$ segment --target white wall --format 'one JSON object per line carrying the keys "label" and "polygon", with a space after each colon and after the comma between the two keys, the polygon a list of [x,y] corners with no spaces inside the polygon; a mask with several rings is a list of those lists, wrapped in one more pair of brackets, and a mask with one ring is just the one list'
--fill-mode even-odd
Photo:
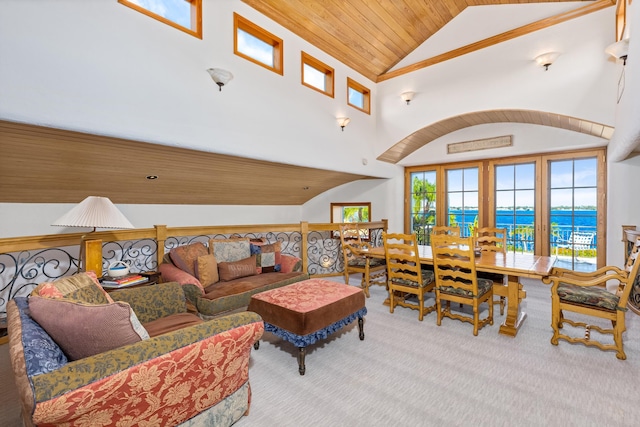
{"label": "white wall", "polygon": [[[204,2],[204,40],[196,39],[111,0],[76,1],[72,0],[41,1],[1,0],[0,5],[0,119],[18,121],[164,144],[368,175],[390,179],[355,182],[334,189],[298,207],[172,206],[124,205],[118,206],[137,227],[149,227],[155,224],[186,225],[329,221],[329,202],[371,201],[374,219],[388,218],[392,230],[403,229],[403,177],[401,167],[374,160],[386,149],[415,131],[445,118],[474,111],[505,108],[534,109],[578,117],[613,126],[620,66],[605,55],[604,48],[613,41],[614,7],[435,65],[376,85],[253,10],[239,0]],[[598,145],[602,141],[576,133],[534,126],[497,124],[467,128],[433,142],[403,162],[409,164],[448,162],[453,160],[443,152],[447,142],[514,133],[514,149],[484,150],[473,155],[487,157]],[[235,11],[285,40],[285,76],[274,74],[233,54],[232,17]],[[610,257],[617,254],[620,224],[640,224],[628,185],[637,176],[638,160],[610,165],[608,240]],[[53,228],[49,224],[70,209],[71,205],[0,204],[0,237],[75,231]],[[327,97],[300,85],[300,53],[302,49],[336,69],[336,98]],[[350,76],[371,89],[373,101],[371,116],[346,106],[346,78]],[[220,93],[205,69],[213,67],[229,69],[235,77]],[[533,57],[551,49],[562,53],[547,73],[534,63]],[[637,77],[627,74],[626,98],[637,92]],[[404,104],[399,95],[409,89],[418,93],[409,107]],[[342,133],[334,118],[347,115],[353,120]],[[476,15],[490,9],[476,7]]]}

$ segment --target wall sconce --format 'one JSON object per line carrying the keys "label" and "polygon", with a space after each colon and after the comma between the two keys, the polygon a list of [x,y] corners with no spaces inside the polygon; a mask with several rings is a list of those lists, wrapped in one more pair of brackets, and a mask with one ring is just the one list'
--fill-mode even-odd
{"label": "wall sconce", "polygon": [[338,125],[341,127],[342,131],[344,131],[344,128],[349,124],[350,120],[350,118],[346,117],[339,117],[341,118],[337,118]]}
{"label": "wall sconce", "polygon": [[547,71],[549,67],[557,58],[560,54],[556,52],[550,52],[539,55],[535,59],[535,60],[538,64],[539,65],[545,68],[545,71]]}
{"label": "wall sconce", "polygon": [[605,52],[612,56],[617,60],[623,60],[623,66],[626,66],[626,62],[628,55],[629,40],[630,39],[626,38],[611,44],[605,50]]}
{"label": "wall sconce", "polygon": [[401,96],[402,100],[406,102],[407,105],[409,105],[415,94],[415,92],[408,91],[401,94]]}
{"label": "wall sconce", "polygon": [[211,76],[214,81],[219,87],[219,91],[221,91],[223,86],[233,79],[233,74],[226,70],[218,68],[211,68],[206,70]]}

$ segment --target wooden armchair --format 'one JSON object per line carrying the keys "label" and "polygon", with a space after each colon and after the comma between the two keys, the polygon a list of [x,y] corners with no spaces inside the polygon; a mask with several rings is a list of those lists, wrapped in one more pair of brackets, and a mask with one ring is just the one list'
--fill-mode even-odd
{"label": "wooden armchair", "polygon": [[370,296],[369,287],[372,284],[386,286],[387,282],[386,277],[386,268],[384,259],[368,257],[363,254],[371,247],[368,243],[362,241],[359,228],[357,223],[340,225],[339,229],[344,262],[344,279],[346,284],[349,285],[349,275],[353,273],[362,273],[361,286],[367,298]]}
{"label": "wooden armchair", "polygon": [[[481,251],[496,252],[505,254],[507,250],[507,230],[504,228],[482,227],[475,230],[474,234],[475,242],[475,246],[480,248]],[[500,293],[506,295],[506,285],[505,280],[508,278],[504,275],[493,273],[484,273],[480,272],[478,276],[494,281],[494,294]],[[505,295],[500,295],[499,299],[493,301],[493,304],[500,304],[500,314],[504,315],[505,299]]]}
{"label": "wooden armchair", "polygon": [[[419,321],[423,320],[425,314],[436,310],[435,304],[425,308],[425,293],[433,292],[435,284],[433,271],[423,269],[420,263],[416,234],[396,234],[383,232],[383,241],[385,253],[389,293],[389,300],[390,312],[393,313],[396,305],[417,310],[419,314]],[[412,294],[418,296],[418,305],[405,300],[405,294]]]}
{"label": "wooden armchair", "polygon": [[[473,237],[463,238],[457,236],[443,235],[433,235],[432,240],[432,247],[436,285],[437,323],[440,327],[442,318],[446,317],[472,323],[474,327],[473,332],[474,336],[478,336],[478,330],[487,324],[493,324],[493,281],[486,279],[478,278],[476,273]],[[450,303],[454,302],[473,306],[473,317],[465,316],[451,312]],[[482,302],[487,302],[489,309],[488,316],[484,319],[480,319],[479,307]],[[446,307],[443,307],[442,301],[446,301]]]}
{"label": "wooden armchair", "polygon": [[[593,272],[585,273],[559,268],[554,268],[549,277],[543,279],[543,283],[551,283],[552,311],[552,321],[553,335],[550,342],[554,345],[558,345],[558,340],[562,339],[572,343],[581,343],[587,346],[595,346],[602,350],[617,350],[616,357],[621,360],[626,360],[626,355],[623,349],[622,333],[626,330],[625,319],[629,295],[633,287],[640,288],[640,279],[638,272],[640,264],[637,260],[640,247],[640,237],[638,237],[624,270],[614,266],[605,266]],[[566,319],[563,314],[567,311],[609,320],[612,324],[611,328],[607,329],[588,323]],[[559,332],[564,323],[585,329],[584,337],[573,337]],[[590,330],[595,330],[602,334],[612,334],[614,344],[606,344],[592,339]],[[606,283],[619,283],[614,292],[607,291]]]}

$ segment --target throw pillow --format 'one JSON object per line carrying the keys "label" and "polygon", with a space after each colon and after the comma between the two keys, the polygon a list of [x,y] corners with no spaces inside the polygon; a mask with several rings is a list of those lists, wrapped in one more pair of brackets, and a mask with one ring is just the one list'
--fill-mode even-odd
{"label": "throw pillow", "polygon": [[245,259],[251,255],[249,238],[233,238],[231,239],[210,239],[209,243],[210,253],[214,255],[218,263],[223,262],[233,262]]}
{"label": "throw pillow", "polygon": [[256,255],[256,265],[258,273],[262,273],[280,271],[281,255],[281,244],[278,242],[271,244],[264,244],[253,242],[250,247],[252,255]]}
{"label": "throw pillow", "polygon": [[302,271],[302,260],[299,258],[291,255],[285,254],[281,254],[281,267],[280,271],[283,273],[298,272]]}
{"label": "throw pillow", "polygon": [[199,242],[177,247],[170,250],[170,256],[174,265],[195,277],[195,263],[198,257],[204,255],[208,254],[208,250],[203,243]]}
{"label": "throw pillow", "polygon": [[123,302],[117,302],[109,304],[85,304],[80,302],[63,299],[54,299],[31,296],[28,301],[31,315],[61,348],[70,360],[77,360],[107,351],[122,346],[135,343],[150,337],[129,305]]}
{"label": "throw pillow", "polygon": [[30,294],[47,298],[64,298],[82,301],[93,304],[100,304],[113,303],[114,301],[102,287],[99,282],[95,273],[90,271],[59,279],[54,282],[44,282],[38,285]]}
{"label": "throw pillow", "polygon": [[167,263],[163,263],[158,266],[160,272],[162,275],[162,280],[165,282],[177,282],[181,285],[192,284],[196,285],[201,291],[204,295],[204,287],[197,278],[171,264]]}
{"label": "throw pillow", "polygon": [[221,281],[229,281],[234,279],[256,275],[256,256],[254,255],[242,260],[234,262],[219,262],[218,265],[219,276]]}
{"label": "throw pillow", "polygon": [[195,272],[196,272],[196,276],[202,285],[206,287],[219,281],[218,266],[217,261],[214,255],[208,254],[209,255],[204,255],[197,258]]}

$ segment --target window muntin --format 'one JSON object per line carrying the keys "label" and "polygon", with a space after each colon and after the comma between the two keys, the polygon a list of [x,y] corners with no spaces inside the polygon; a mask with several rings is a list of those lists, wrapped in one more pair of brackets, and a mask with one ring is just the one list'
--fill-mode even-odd
{"label": "window muntin", "polygon": [[202,0],[118,0],[118,2],[166,24],[199,38],[202,39]]}
{"label": "window muntin", "polygon": [[334,69],[325,64],[302,51],[301,55],[302,71],[301,81],[303,85],[323,93],[330,97],[334,97]]}
{"label": "window muntin", "polygon": [[368,114],[370,114],[370,90],[353,80],[347,77],[347,103],[351,106]]}
{"label": "window muntin", "polygon": [[237,55],[277,73],[283,76],[283,41],[279,38],[253,23],[234,13],[234,53]]}

